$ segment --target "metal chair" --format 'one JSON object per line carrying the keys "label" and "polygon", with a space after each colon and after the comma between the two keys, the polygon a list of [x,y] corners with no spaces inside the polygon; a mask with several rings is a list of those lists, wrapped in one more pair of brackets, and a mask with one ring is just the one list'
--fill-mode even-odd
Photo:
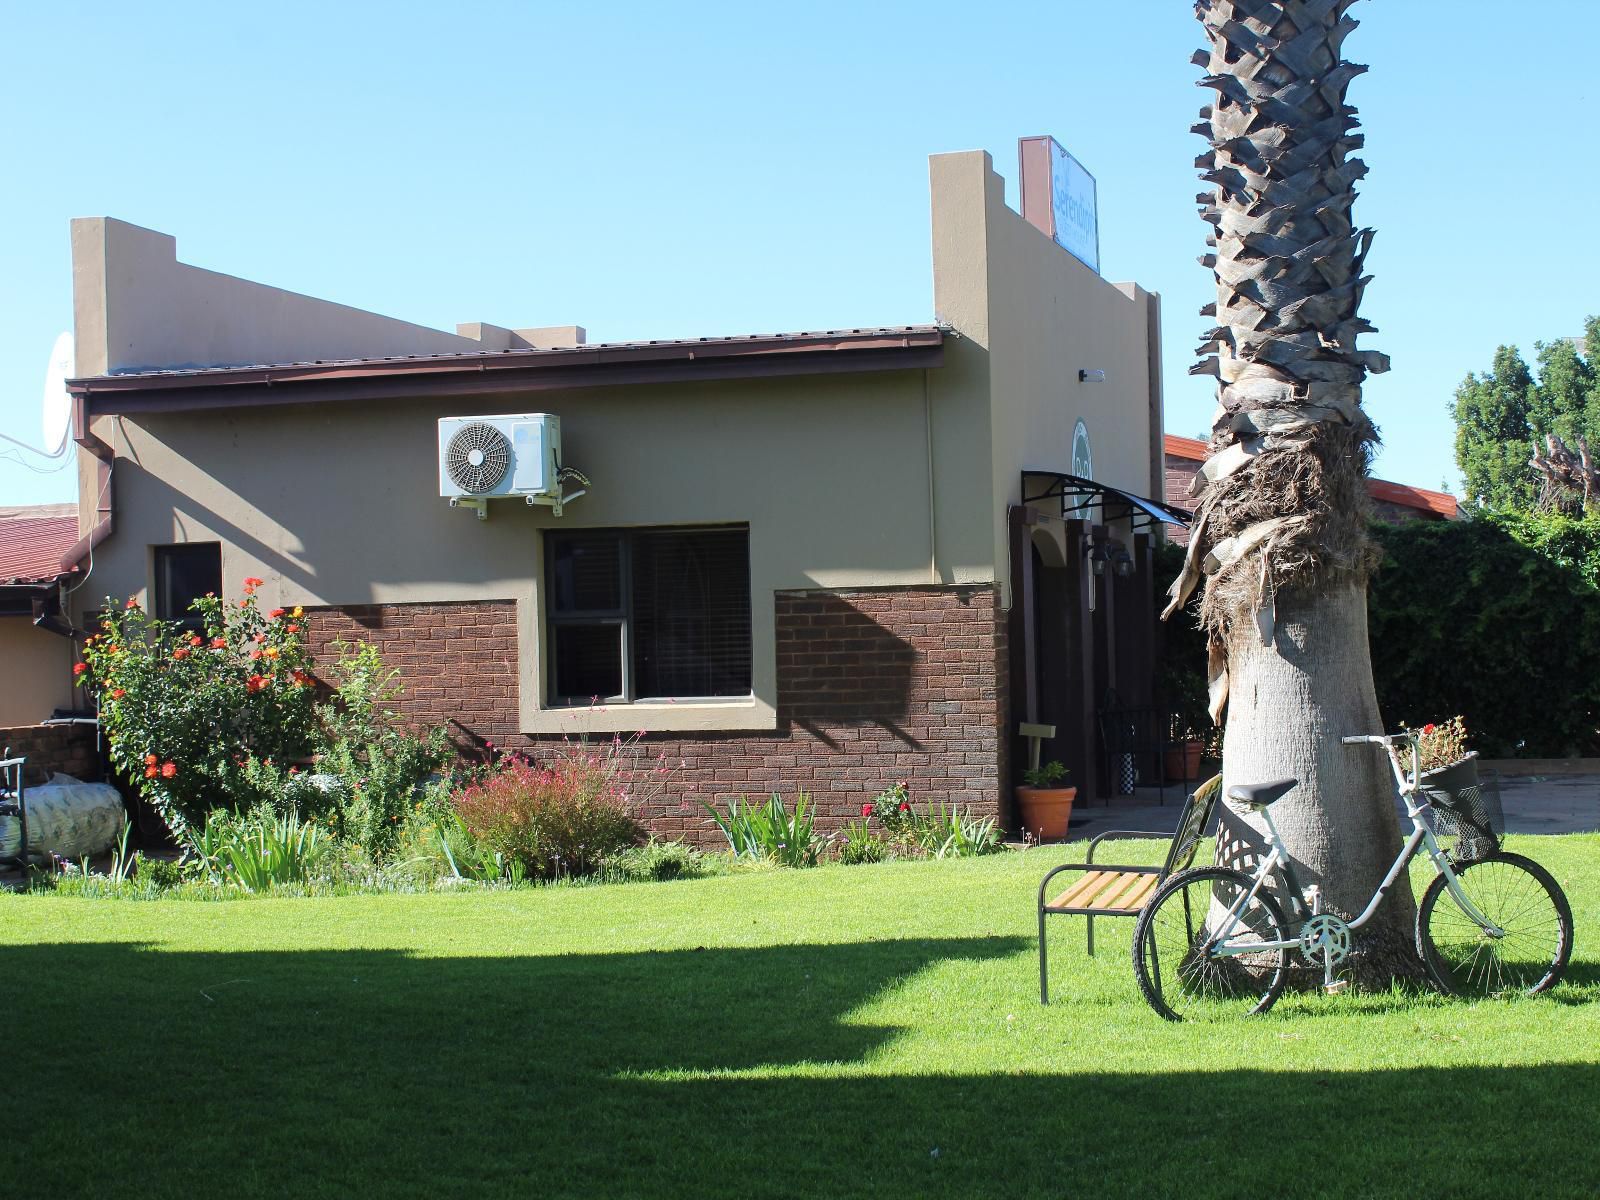
{"label": "metal chair", "polygon": [[[1093,926],[1095,917],[1137,917],[1163,882],[1171,875],[1192,865],[1201,839],[1213,813],[1222,782],[1220,774],[1211,778],[1190,794],[1180,812],[1176,829],[1171,834],[1143,831],[1107,831],[1090,840],[1085,862],[1064,864],[1048,872],[1038,887],[1038,910],[1041,1004],[1048,1004],[1046,916],[1054,915],[1084,915],[1087,919],[1087,952],[1094,956]],[[1161,867],[1094,864],[1094,854],[1099,842],[1109,839],[1171,839],[1168,851]],[[1047,904],[1045,891],[1053,877],[1071,870],[1085,873]]]}
{"label": "metal chair", "polygon": [[25,757],[10,757],[7,750],[8,756],[0,760],[0,817],[13,817],[18,821],[20,836],[17,854],[0,854],[0,864],[15,864],[25,872],[30,859],[28,830],[23,773],[26,761]]}

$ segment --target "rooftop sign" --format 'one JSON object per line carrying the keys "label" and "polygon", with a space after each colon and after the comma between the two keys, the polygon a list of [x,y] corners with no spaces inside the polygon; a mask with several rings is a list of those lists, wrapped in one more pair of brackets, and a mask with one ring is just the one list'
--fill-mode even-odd
{"label": "rooftop sign", "polygon": [[1098,274],[1099,260],[1096,180],[1052,136],[1020,138],[1019,150],[1023,217]]}

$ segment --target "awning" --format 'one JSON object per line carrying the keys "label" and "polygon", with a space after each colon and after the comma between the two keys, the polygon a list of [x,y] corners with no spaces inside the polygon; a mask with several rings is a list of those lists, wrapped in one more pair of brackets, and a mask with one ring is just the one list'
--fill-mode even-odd
{"label": "awning", "polygon": [[1053,499],[1059,499],[1062,518],[1087,518],[1086,508],[1094,504],[1101,508],[1101,524],[1108,519],[1128,516],[1135,532],[1162,524],[1188,527],[1193,516],[1184,510],[1085,478],[1053,471],[1023,470],[1021,481],[1021,492],[1024,504]]}

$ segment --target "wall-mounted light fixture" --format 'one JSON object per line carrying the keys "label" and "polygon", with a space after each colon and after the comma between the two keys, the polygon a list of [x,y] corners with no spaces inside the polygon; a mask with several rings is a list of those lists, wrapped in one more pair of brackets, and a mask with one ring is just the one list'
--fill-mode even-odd
{"label": "wall-mounted light fixture", "polygon": [[1084,541],[1084,553],[1089,562],[1093,575],[1100,576],[1104,574],[1107,562],[1112,558],[1105,542]]}
{"label": "wall-mounted light fixture", "polygon": [[1104,370],[1098,369],[1080,369],[1078,375],[1080,382],[1104,382],[1106,377]]}
{"label": "wall-mounted light fixture", "polygon": [[1110,552],[1110,560],[1115,573],[1121,577],[1127,577],[1133,575],[1135,568],[1135,563],[1128,550],[1120,543],[1116,543]]}

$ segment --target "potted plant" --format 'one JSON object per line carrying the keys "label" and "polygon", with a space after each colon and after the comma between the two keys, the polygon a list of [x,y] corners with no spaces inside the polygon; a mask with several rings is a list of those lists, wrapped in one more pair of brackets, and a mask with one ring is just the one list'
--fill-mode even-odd
{"label": "potted plant", "polygon": [[1060,786],[1070,774],[1061,761],[1051,761],[1023,771],[1024,785],[1015,788],[1021,822],[1025,831],[1037,840],[1065,837],[1076,791],[1075,787]]}
{"label": "potted plant", "polygon": [[1169,663],[1163,671],[1162,688],[1169,714],[1169,742],[1163,753],[1163,778],[1187,783],[1199,778],[1205,747],[1204,729],[1210,724],[1207,681],[1200,672],[1185,664]]}
{"label": "potted plant", "polygon": [[1440,832],[1457,834],[1454,856],[1459,860],[1478,858],[1498,851],[1498,831],[1482,799],[1477,752],[1467,749],[1467,734],[1463,718],[1456,716],[1444,722],[1424,725],[1419,732],[1420,788],[1441,816]]}

